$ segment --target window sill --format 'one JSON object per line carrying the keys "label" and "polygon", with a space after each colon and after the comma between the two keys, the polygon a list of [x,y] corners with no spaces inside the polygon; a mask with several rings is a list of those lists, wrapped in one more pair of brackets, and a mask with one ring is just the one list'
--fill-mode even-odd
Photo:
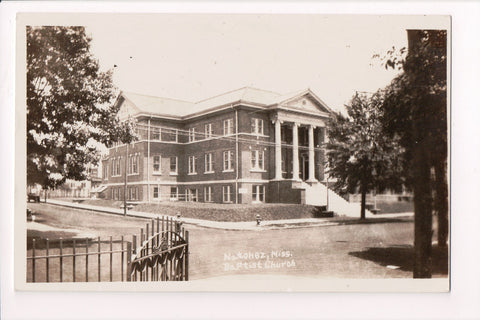
{"label": "window sill", "polygon": [[176,172],[170,172],[169,175],[174,176],[178,176],[178,173]]}
{"label": "window sill", "polygon": [[251,169],[250,172],[255,172],[266,173],[267,171],[263,169]]}
{"label": "window sill", "polygon": [[229,170],[225,170],[221,171],[224,173],[229,172],[234,172],[234,169],[227,169]]}
{"label": "window sill", "polygon": [[187,175],[191,176],[192,175],[197,175],[197,173],[195,172],[193,173],[188,173]]}
{"label": "window sill", "polygon": [[162,175],[162,173],[160,172],[152,172],[152,175]]}
{"label": "window sill", "polygon": [[215,171],[205,171],[204,174],[211,174],[215,173]]}
{"label": "window sill", "polygon": [[138,173],[132,173],[130,174],[126,175],[128,176],[137,176],[140,174]]}

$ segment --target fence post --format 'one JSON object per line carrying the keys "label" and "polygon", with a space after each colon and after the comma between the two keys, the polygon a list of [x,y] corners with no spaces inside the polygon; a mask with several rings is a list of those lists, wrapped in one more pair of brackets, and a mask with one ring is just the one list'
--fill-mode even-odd
{"label": "fence post", "polygon": [[73,239],[73,254],[72,259],[73,277],[73,282],[77,281],[76,280],[76,269],[75,271],[76,263],[76,241],[77,240]]}
{"label": "fence post", "polygon": [[[127,272],[126,279],[127,281],[131,281],[131,272],[132,266],[131,266],[132,248],[132,243],[128,242],[127,243]],[[134,243],[136,242],[135,235],[134,237]],[[122,264],[123,266],[123,263]]]}
{"label": "fence post", "polygon": [[123,283],[124,279],[124,237],[122,234],[121,239],[121,280]]}
{"label": "fence post", "polygon": [[160,221],[158,215],[156,220],[157,222],[157,237],[156,242],[157,240],[157,246],[159,245],[160,241]]}
{"label": "fence post", "polygon": [[[151,251],[153,254],[154,247],[157,245],[158,247],[158,244],[155,243],[155,236],[154,238],[155,230],[155,222],[153,218],[151,221],[152,226],[151,231],[151,240],[152,238],[151,245]],[[155,265],[152,265],[151,268],[151,280],[154,281],[155,269]],[[157,231],[158,233],[158,230]],[[153,259],[152,260],[153,262]]]}
{"label": "fence post", "polygon": [[[137,255],[137,236],[135,235],[134,234],[132,238],[133,242],[133,254]],[[135,270],[134,275],[134,280],[136,281],[137,274],[137,270]],[[131,264],[131,255],[129,258],[127,255],[127,260],[128,258]]]}
{"label": "fence post", "polygon": [[113,252],[112,236],[110,236],[110,281],[111,283],[113,279],[112,270],[113,264],[112,266],[113,260],[113,255],[112,250]]}
{"label": "fence post", "polygon": [[[140,241],[140,256],[143,256],[144,254],[143,244],[144,240],[143,228],[141,228]],[[144,281],[144,271],[142,270],[140,270],[140,281]]]}
{"label": "fence post", "polygon": [[99,236],[98,239],[98,282],[101,282],[101,241]]}
{"label": "fence post", "polygon": [[185,256],[185,266],[186,264],[185,273],[185,280],[188,281],[188,277],[189,261],[189,232],[187,229],[185,232],[186,249]]}
{"label": "fence post", "polygon": [[35,282],[35,261],[36,263],[35,250],[36,242],[34,238],[32,240],[32,281]]}
{"label": "fence post", "polygon": [[46,238],[46,281],[48,284],[49,280],[49,240],[50,239]]}
{"label": "fence post", "polygon": [[[174,230],[173,217],[170,217],[170,222],[169,226],[170,232],[170,247],[172,247],[174,242]],[[172,254],[169,256],[173,257],[170,259],[170,275],[169,280],[171,281],[175,280],[173,279],[174,273],[174,261],[173,256]],[[172,253],[172,252],[169,248],[169,253]]]}
{"label": "fence post", "polygon": [[59,241],[60,251],[60,282],[63,282],[63,241],[61,237]]}
{"label": "fence post", "polygon": [[86,281],[87,283],[88,281],[88,258],[89,254],[88,253],[89,247],[88,238],[86,238],[86,250],[85,263],[85,267],[86,273],[85,271],[86,277],[85,275]]}
{"label": "fence post", "polygon": [[[145,252],[141,255],[149,255],[149,246],[148,242],[149,232],[149,225],[147,222],[146,227],[146,232],[144,241],[142,243],[146,242],[145,247]],[[149,268],[148,263],[145,263],[145,278],[147,282],[148,280]]]}

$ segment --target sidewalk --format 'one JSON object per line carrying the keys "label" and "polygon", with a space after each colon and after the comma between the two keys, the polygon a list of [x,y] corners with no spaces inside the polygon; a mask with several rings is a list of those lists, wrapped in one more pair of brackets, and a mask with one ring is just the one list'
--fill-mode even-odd
{"label": "sidewalk", "polygon": [[[260,227],[256,225],[256,221],[234,222],[225,222],[196,219],[185,217],[180,217],[184,224],[193,225],[210,228],[230,230],[248,230],[259,231],[267,229],[302,228],[306,227],[331,226],[350,223],[354,223],[361,220],[357,218],[314,218],[292,219],[261,221]],[[48,199],[47,204],[50,204],[79,209],[89,210],[98,212],[121,215],[123,216],[124,210],[120,208],[115,208],[83,204],[52,199]],[[377,219],[389,220],[388,219],[412,217],[414,212],[407,213],[385,214],[376,215],[368,218],[368,220]],[[126,216],[150,219],[155,219],[162,216],[161,214],[128,210]]]}

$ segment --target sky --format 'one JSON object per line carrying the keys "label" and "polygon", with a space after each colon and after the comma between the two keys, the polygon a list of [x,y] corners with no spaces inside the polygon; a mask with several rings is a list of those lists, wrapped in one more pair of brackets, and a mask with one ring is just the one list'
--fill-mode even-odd
{"label": "sky", "polygon": [[398,48],[407,46],[406,28],[412,26],[412,19],[398,16],[292,15],[264,15],[244,14],[240,15],[210,14],[118,14],[99,17],[86,16],[83,21],[88,34],[92,37],[92,51],[99,59],[102,69],[114,69],[114,83],[122,90],[195,102],[226,92],[247,86],[268,90],[284,94],[310,88],[333,110],[343,110],[343,105],[349,102],[355,91],[373,92],[387,85],[395,75],[394,71],[385,69],[378,60],[371,59],[375,53],[383,54],[394,46]]}

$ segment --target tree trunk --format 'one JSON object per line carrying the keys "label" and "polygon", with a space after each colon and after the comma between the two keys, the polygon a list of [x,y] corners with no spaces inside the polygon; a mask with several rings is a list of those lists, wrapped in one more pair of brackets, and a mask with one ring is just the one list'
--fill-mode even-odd
{"label": "tree trunk", "polygon": [[363,220],[366,218],[366,191],[362,190],[361,193],[361,215],[360,219]]}
{"label": "tree trunk", "polygon": [[428,149],[421,144],[416,146],[414,151],[413,168],[414,178],[413,176],[414,205],[415,216],[414,239],[415,254],[413,278],[431,278],[432,264],[431,258],[432,250],[432,201],[431,176],[430,163],[428,155]]}
{"label": "tree trunk", "polygon": [[446,247],[449,232],[448,205],[448,190],[447,173],[447,169],[446,160],[442,159],[435,164],[435,208],[437,213],[438,233],[438,247]]}

